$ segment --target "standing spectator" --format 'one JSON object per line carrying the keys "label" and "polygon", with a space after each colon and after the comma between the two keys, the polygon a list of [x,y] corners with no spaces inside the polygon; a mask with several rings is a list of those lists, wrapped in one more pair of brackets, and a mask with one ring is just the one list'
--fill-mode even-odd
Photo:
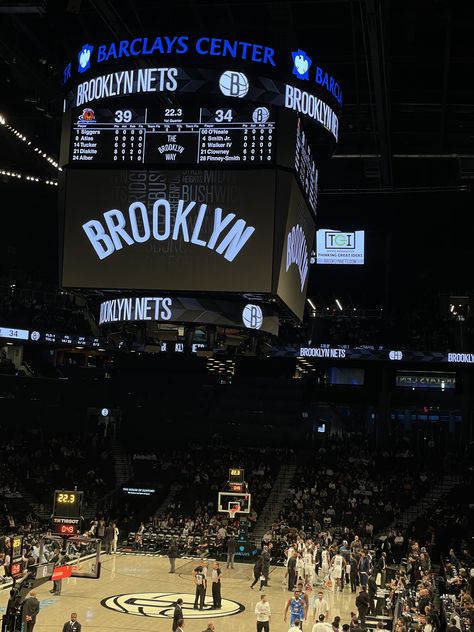
{"label": "standing spectator", "polygon": [[367,587],[368,578],[370,570],[370,560],[367,555],[365,551],[361,551],[358,568],[361,587]]}
{"label": "standing spectator", "polygon": [[349,571],[351,591],[353,593],[355,593],[357,588],[358,570],[358,564],[355,555],[351,553],[349,562],[350,566]]}
{"label": "standing spectator", "polygon": [[72,612],[70,616],[70,620],[64,623],[62,632],[81,632],[81,625],[77,620],[77,613]]}
{"label": "standing spectator", "polygon": [[115,531],[112,523],[109,523],[104,532],[104,541],[107,555],[108,554],[112,553],[113,541],[115,535]]}
{"label": "standing spectator", "polygon": [[262,594],[260,600],[256,605],[255,609],[255,613],[257,617],[257,624],[256,628],[257,632],[269,632],[270,628],[271,612],[270,605],[265,594]]}
{"label": "standing spectator", "polygon": [[369,608],[369,598],[365,586],[362,586],[359,595],[357,596],[355,604],[358,610],[358,616],[362,629],[366,628],[365,627],[365,621]]}
{"label": "standing spectator", "polygon": [[327,632],[329,631],[331,626],[325,623],[325,618],[324,614],[320,614],[317,622],[315,622],[312,628],[312,632]]}
{"label": "standing spectator", "polygon": [[176,567],[176,559],[178,556],[178,546],[175,538],[171,538],[169,547],[168,552],[168,556],[170,564],[170,569],[169,573],[175,573]]}
{"label": "standing spectator", "polygon": [[117,548],[119,535],[119,530],[116,524],[117,523],[113,523],[114,532],[114,536],[112,546],[112,553],[116,554],[115,553],[117,552]]}
{"label": "standing spectator", "polygon": [[212,585],[213,609],[221,609],[221,579],[222,575],[220,567],[218,562],[214,562],[212,566],[211,579]]}
{"label": "standing spectator", "polygon": [[36,621],[36,617],[40,609],[39,602],[36,596],[36,591],[31,591],[28,597],[24,600],[22,610],[22,619],[24,627],[24,632],[32,632],[34,628]]}
{"label": "standing spectator", "polygon": [[375,599],[377,591],[377,585],[375,580],[372,574],[371,574],[368,579],[367,589],[368,593],[370,613],[373,615],[375,614]]}
{"label": "standing spectator", "polygon": [[227,546],[227,568],[230,568],[234,569],[234,561],[236,550],[236,542],[235,538],[232,534],[228,539]]}
{"label": "standing spectator", "polygon": [[102,517],[98,522],[96,535],[99,539],[103,539],[105,535],[106,527],[106,523],[105,521]]}
{"label": "standing spectator", "polygon": [[298,553],[294,550],[288,560],[287,567],[286,576],[288,579],[287,586],[287,590],[291,592],[294,591],[297,579],[297,574],[296,570]]}
{"label": "standing spectator", "polygon": [[179,621],[183,621],[183,613],[182,608],[183,600],[182,598],[178,598],[176,602],[174,611],[173,615],[172,632],[176,632],[176,631],[179,626]]}

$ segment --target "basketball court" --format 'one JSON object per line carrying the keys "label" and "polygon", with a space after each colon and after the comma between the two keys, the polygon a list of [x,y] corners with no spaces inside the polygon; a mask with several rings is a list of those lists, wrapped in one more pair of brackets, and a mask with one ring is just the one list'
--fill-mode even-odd
{"label": "basketball court", "polygon": [[[115,555],[103,555],[100,579],[69,578],[63,581],[61,596],[50,595],[52,583],[48,582],[37,589],[37,596],[41,604],[41,609],[35,628],[35,632],[61,631],[71,612],[76,612],[84,632],[88,630],[103,631],[107,630],[154,631],[171,630],[173,603],[180,596],[184,601],[185,631],[200,632],[206,629],[208,620],[214,620],[216,632],[247,632],[255,629],[254,609],[260,594],[256,586],[254,590],[249,589],[253,568],[251,564],[236,563],[233,571],[222,562],[222,610],[211,610],[212,601],[209,588],[206,597],[206,609],[202,611],[192,609],[194,598],[194,586],[191,571],[197,566],[199,559],[177,559],[175,575],[169,574],[169,561],[163,556],[119,553]],[[271,630],[284,632],[290,627],[283,620],[284,607],[291,594],[286,591],[283,567],[271,568],[270,586],[265,592],[268,596],[272,611]],[[355,595],[346,588],[343,593],[324,590],[330,609],[330,621],[338,614],[342,623],[350,621],[350,612],[355,610]],[[8,598],[8,589],[0,592],[0,607],[4,613]],[[311,632],[312,625],[308,620],[303,627]]]}

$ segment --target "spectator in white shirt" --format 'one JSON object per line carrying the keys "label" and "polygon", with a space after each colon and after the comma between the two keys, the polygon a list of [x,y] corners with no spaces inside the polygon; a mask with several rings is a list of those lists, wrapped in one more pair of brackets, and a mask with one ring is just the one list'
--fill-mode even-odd
{"label": "spectator in white shirt", "polygon": [[325,617],[322,613],[320,616],[319,614],[318,622],[317,622],[313,625],[312,632],[332,632],[332,626],[330,625],[325,623]]}
{"label": "spectator in white shirt", "polygon": [[257,617],[257,632],[270,632],[270,624],[271,614],[270,605],[265,594],[262,594],[260,600],[256,605],[255,609],[255,613]]}

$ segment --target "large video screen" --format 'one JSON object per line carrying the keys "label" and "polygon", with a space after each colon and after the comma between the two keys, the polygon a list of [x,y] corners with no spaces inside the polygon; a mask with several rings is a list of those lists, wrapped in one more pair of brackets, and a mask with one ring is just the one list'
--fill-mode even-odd
{"label": "large video screen", "polygon": [[313,217],[310,212],[295,178],[288,173],[280,173],[277,183],[276,230],[275,250],[280,259],[276,262],[277,282],[276,293],[299,319],[303,318],[309,275],[311,247],[314,240],[315,226]]}
{"label": "large video screen", "polygon": [[64,205],[64,244],[62,268],[62,284],[66,287],[117,289],[250,293],[251,292],[271,292],[276,171],[218,171],[82,170],[68,170],[65,178]]}

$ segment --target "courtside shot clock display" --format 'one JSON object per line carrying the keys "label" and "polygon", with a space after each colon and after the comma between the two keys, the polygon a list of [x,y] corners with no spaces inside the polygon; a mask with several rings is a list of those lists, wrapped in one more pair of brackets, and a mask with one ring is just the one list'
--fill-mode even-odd
{"label": "courtside shot clock display", "polygon": [[78,534],[80,531],[80,527],[82,510],[83,492],[74,490],[57,490],[54,492],[53,515],[52,521],[53,523],[53,531],[58,534],[65,536]]}

